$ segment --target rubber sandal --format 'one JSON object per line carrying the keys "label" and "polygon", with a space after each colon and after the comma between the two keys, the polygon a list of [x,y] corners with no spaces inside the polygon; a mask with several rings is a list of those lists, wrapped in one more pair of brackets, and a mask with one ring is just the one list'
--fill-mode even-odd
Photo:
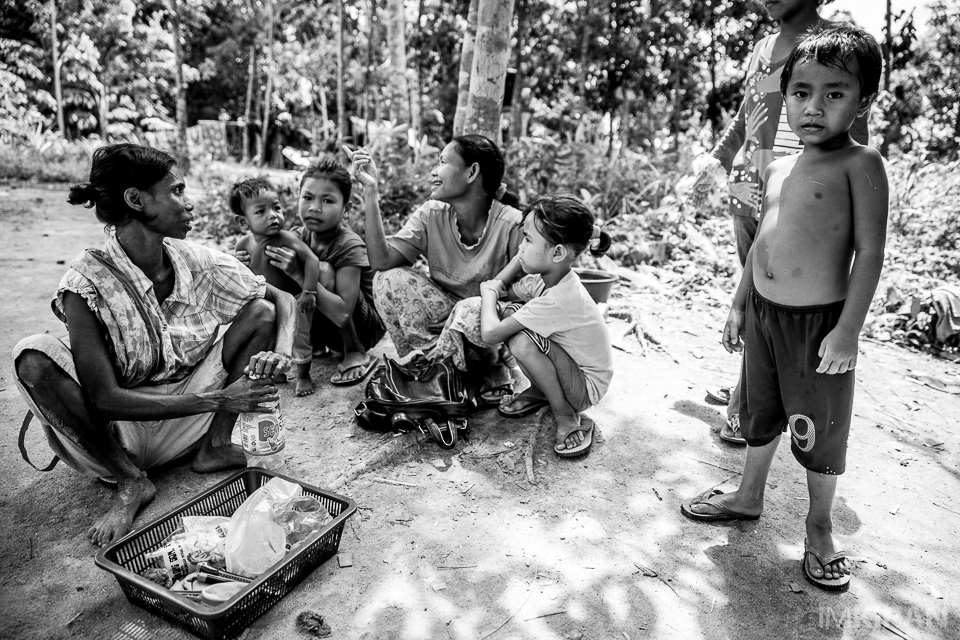
{"label": "rubber sandal", "polygon": [[829,591],[844,591],[848,590],[851,578],[850,574],[843,574],[840,578],[832,579],[828,579],[824,577],[816,577],[809,571],[807,561],[807,554],[812,555],[820,564],[822,569],[833,562],[838,560],[847,558],[847,552],[843,551],[838,551],[830,555],[825,558],[821,558],[820,554],[816,550],[809,546],[805,537],[804,544],[804,554],[801,561],[803,573],[805,577],[809,582],[822,589]]}
{"label": "rubber sandal", "polygon": [[[339,366],[337,372],[333,374],[330,379],[330,383],[336,386],[350,386],[358,384],[375,368],[379,361],[378,357],[370,357],[366,363],[356,365],[342,369]],[[343,375],[348,371],[360,369],[363,373],[356,378],[348,380],[343,380]]]}
{"label": "rubber sandal", "polygon": [[572,433],[579,431],[584,434],[582,441],[576,447],[570,448],[557,449],[559,444],[555,445],[554,450],[557,455],[562,458],[572,458],[584,455],[591,449],[593,441],[593,435],[596,424],[592,419],[585,415],[581,415],[581,419],[580,428],[571,431],[563,438],[565,439]]}
{"label": "rubber sandal", "polygon": [[[498,408],[498,412],[503,416],[509,418],[519,418],[532,414],[549,405],[548,401],[543,398],[529,397],[523,397],[522,394],[518,394],[509,403],[501,404]],[[518,409],[507,409],[505,406],[520,402]]]}
{"label": "rubber sandal", "polygon": [[747,444],[745,438],[743,438],[738,414],[734,414],[729,417],[719,433],[719,437],[723,440],[734,444],[743,445]]}
{"label": "rubber sandal", "polygon": [[[708,522],[717,521],[747,521],[759,519],[760,515],[750,515],[734,511],[721,504],[710,502],[711,498],[724,493],[716,489],[712,489],[704,492],[695,497],[682,502],[680,508],[682,514],[692,520]],[[716,510],[716,513],[700,513],[692,510],[692,505],[704,504]]]}
{"label": "rubber sandal", "polygon": [[732,389],[729,387],[718,387],[720,388],[706,389],[706,401],[711,404],[725,406],[729,404],[732,394]]}

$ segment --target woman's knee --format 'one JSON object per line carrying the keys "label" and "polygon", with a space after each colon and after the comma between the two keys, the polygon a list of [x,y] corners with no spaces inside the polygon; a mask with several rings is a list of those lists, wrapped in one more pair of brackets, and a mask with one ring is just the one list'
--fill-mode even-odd
{"label": "woman's knee", "polygon": [[19,379],[28,387],[34,387],[51,380],[62,371],[58,365],[44,353],[36,350],[28,349],[19,354],[15,361],[15,370]]}

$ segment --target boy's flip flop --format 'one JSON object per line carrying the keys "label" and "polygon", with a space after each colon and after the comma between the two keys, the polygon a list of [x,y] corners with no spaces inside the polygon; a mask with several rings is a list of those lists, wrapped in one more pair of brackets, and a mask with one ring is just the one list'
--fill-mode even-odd
{"label": "boy's flip flop", "polygon": [[[711,502],[710,499],[718,495],[723,495],[722,491],[715,489],[711,489],[704,492],[695,497],[682,502],[680,508],[682,514],[690,519],[698,521],[726,521],[755,520],[759,519],[760,515],[750,515],[734,511],[721,504]],[[705,505],[717,511],[714,513],[700,513],[692,510],[692,505]]]}
{"label": "boy's flip flop", "polygon": [[726,406],[730,402],[732,391],[730,387],[718,387],[720,388],[706,389],[706,398],[708,403]]}
{"label": "boy's flip flop", "polygon": [[592,419],[585,415],[581,415],[580,428],[571,431],[564,438],[578,431],[583,433],[583,439],[577,447],[558,449],[559,444],[555,445],[554,450],[557,455],[562,458],[572,458],[581,456],[586,454],[592,446],[595,423]]}
{"label": "boy's flip flop", "polygon": [[821,564],[821,569],[825,571],[825,567],[831,563],[848,557],[846,551],[838,551],[824,558],[821,557],[817,550],[809,546],[806,539],[804,541],[804,553],[801,562],[804,575],[809,582],[822,589],[829,591],[844,591],[848,590],[851,578],[850,574],[843,574],[840,578],[830,579],[823,577],[816,577],[809,571],[808,567],[807,558],[808,554],[814,557]]}
{"label": "boy's flip flop", "polygon": [[[342,365],[338,366],[337,372],[332,375],[330,379],[330,383],[337,386],[351,386],[360,383],[375,367],[380,359],[376,357],[368,357],[367,362],[343,368]],[[348,371],[360,369],[362,374],[353,379],[344,379],[344,374]]]}
{"label": "boy's flip flop", "polygon": [[719,437],[724,441],[740,445],[745,445],[746,441],[742,434],[739,418],[739,414],[732,414],[726,421],[719,433]]}

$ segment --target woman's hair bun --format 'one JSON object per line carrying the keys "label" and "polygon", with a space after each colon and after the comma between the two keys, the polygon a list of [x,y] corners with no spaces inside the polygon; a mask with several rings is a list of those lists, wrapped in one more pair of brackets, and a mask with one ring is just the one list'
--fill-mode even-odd
{"label": "woman's hair bun", "polygon": [[74,205],[82,205],[85,207],[90,208],[95,205],[96,190],[93,184],[89,182],[83,182],[71,186],[68,194],[67,203]]}

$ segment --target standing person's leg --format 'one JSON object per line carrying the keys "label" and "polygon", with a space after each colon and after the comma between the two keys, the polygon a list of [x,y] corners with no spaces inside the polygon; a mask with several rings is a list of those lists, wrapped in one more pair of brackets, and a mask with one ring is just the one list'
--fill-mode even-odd
{"label": "standing person's leg", "polygon": [[805,572],[814,577],[836,584],[835,588],[845,588],[840,582],[848,580],[844,577],[850,573],[849,561],[838,547],[832,535],[833,529],[832,511],[837,487],[838,476],[819,473],[807,469],[809,508],[805,523],[805,551],[803,559],[805,566]]}
{"label": "standing person's leg", "polygon": [[442,289],[426,275],[410,268],[398,268],[376,274],[373,285],[374,303],[401,358],[416,350],[427,351],[435,345],[441,329],[457,300]]}
{"label": "standing person's leg", "polygon": [[[741,432],[739,413],[742,380],[738,379],[736,385],[731,389],[727,409],[727,420],[720,433],[720,437],[724,440],[736,444],[746,444]],[[756,236],[758,221],[752,217],[733,215],[734,232],[739,260],[742,268],[745,264],[747,255],[753,243]]]}

